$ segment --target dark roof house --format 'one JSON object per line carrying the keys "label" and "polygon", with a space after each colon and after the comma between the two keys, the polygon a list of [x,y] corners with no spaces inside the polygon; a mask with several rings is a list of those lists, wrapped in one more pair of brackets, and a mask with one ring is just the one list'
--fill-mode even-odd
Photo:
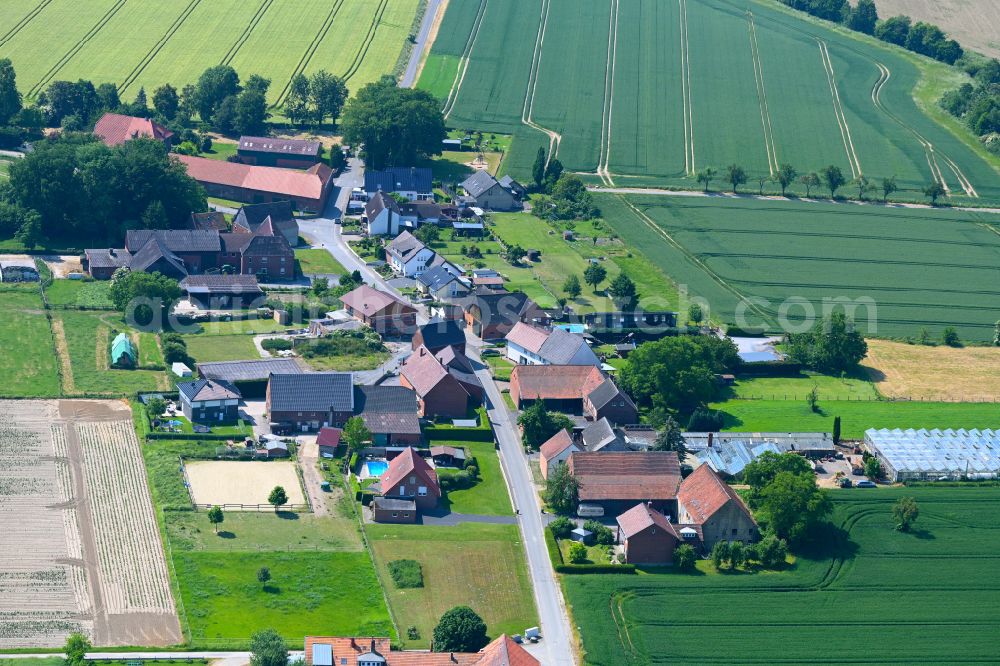
{"label": "dark roof house", "polygon": [[400,167],[392,167],[379,171],[366,169],[364,190],[370,196],[379,191],[387,193],[404,193],[431,194],[433,190],[433,176],[430,168]]}
{"label": "dark roof house", "polygon": [[241,207],[233,219],[233,231],[237,233],[254,233],[269,220],[273,231],[285,237],[291,247],[295,247],[298,243],[298,223],[294,215],[291,202],[287,201],[279,201],[271,203],[248,204]]}
{"label": "dark roof house", "polygon": [[417,328],[412,340],[412,348],[415,350],[422,345],[435,354],[447,347],[455,347],[464,354],[466,343],[465,334],[459,322],[455,320],[445,320],[436,318]]}

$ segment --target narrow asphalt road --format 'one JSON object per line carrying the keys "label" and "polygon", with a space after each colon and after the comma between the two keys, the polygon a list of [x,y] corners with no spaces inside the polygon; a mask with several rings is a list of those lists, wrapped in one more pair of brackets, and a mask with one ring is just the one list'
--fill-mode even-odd
{"label": "narrow asphalt road", "polygon": [[427,41],[437,13],[442,0],[428,0],[422,23],[414,44],[407,67],[398,86],[406,88],[415,87],[417,71],[427,45]]}

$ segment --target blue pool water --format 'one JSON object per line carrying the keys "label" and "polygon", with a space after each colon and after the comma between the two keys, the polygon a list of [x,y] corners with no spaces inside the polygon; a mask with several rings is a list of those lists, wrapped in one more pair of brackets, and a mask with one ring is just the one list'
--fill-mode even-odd
{"label": "blue pool water", "polygon": [[385,461],[369,461],[365,463],[366,470],[369,477],[376,477],[380,478],[387,470],[389,464]]}
{"label": "blue pool water", "polygon": [[587,330],[584,324],[558,324],[553,327],[556,328],[560,328],[567,331],[571,333],[582,334]]}

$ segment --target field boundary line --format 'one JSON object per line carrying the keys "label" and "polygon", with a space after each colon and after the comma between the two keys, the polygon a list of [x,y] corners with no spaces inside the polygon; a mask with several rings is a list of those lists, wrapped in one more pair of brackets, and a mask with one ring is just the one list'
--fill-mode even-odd
{"label": "field boundary line", "polygon": [[753,66],[759,101],[762,125],[769,167],[770,175],[774,176],[778,169],[778,161],[774,141],[772,124],[767,102],[762,66],[756,34],[753,12],[747,9],[747,18]]}
{"label": "field boundary line", "polygon": [[11,39],[17,35],[20,31],[34,20],[53,0],[41,0],[41,2],[32,9],[4,34],[0,38],[0,48],[4,45]]}
{"label": "field boundary line", "polygon": [[481,0],[469,37],[460,59],[458,68],[451,88],[442,108],[445,120],[449,118],[457,102],[457,97],[463,83],[480,30],[487,10],[488,0]]}
{"label": "field boundary line", "polygon": [[354,60],[348,70],[343,77],[345,81],[350,80],[359,70],[365,56],[373,43],[385,12],[388,5],[389,0],[383,0],[381,4],[377,9],[368,33],[364,42],[356,55]]}
{"label": "field boundary line", "polygon": [[856,178],[862,174],[862,170],[858,161],[851,136],[849,127],[836,84],[836,78],[825,41],[815,36],[820,51],[821,59],[829,84],[834,112],[837,119],[853,177]]}
{"label": "field boundary line", "polygon": [[613,187],[615,184],[609,171],[609,165],[611,146],[612,120],[614,85],[617,52],[619,5],[619,0],[611,0],[611,10],[609,22],[608,51],[606,70],[604,105],[602,117],[602,131],[600,151],[597,173],[602,181]]}
{"label": "field boundary line", "polygon": [[536,37],[532,63],[522,111],[522,123],[547,135],[549,139],[549,149],[546,161],[546,168],[553,157],[557,154],[561,140],[561,135],[553,130],[546,128],[532,120],[533,111],[541,63],[541,59],[550,11],[551,0],[543,0],[539,27]]}
{"label": "field boundary line", "polygon": [[126,77],[118,87],[118,94],[122,93],[134,83],[149,64],[157,57],[162,49],[173,37],[200,4],[202,0],[191,0],[167,30]]}
{"label": "field boundary line", "polygon": [[679,26],[681,58],[682,114],[683,118],[685,150],[685,171],[687,175],[693,175],[695,170],[694,138],[691,84],[690,79],[690,58],[688,44],[688,31],[687,8],[686,0],[678,0],[679,8]]}
{"label": "field boundary line", "polygon": [[344,0],[335,0],[328,14],[304,52],[292,73],[279,94],[271,108],[276,108],[284,104],[291,87],[291,83],[299,74],[303,74],[305,69],[308,65],[319,46],[326,37],[339,11],[343,4]]}
{"label": "field boundary line", "polygon": [[240,35],[220,61],[219,65],[229,65],[259,24],[263,17],[273,4],[274,0],[263,0],[261,4]]}

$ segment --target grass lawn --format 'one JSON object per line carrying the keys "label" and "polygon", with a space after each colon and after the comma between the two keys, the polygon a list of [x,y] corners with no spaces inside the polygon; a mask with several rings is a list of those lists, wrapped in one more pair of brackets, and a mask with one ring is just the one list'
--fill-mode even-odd
{"label": "grass lawn", "polygon": [[387,361],[390,355],[388,352],[382,352],[359,355],[355,354],[334,356],[320,356],[303,359],[307,365],[317,371],[341,371],[346,372],[351,371],[372,370],[380,366]]}
{"label": "grass lawn", "polygon": [[810,391],[815,387],[818,392],[820,400],[876,399],[879,395],[872,383],[866,378],[842,378],[807,372],[798,377],[738,377],[736,384],[732,387],[733,397],[744,398],[788,400],[805,400]]}
{"label": "grass lawn", "polygon": [[0,180],[5,180],[9,178],[9,168],[10,162],[6,160],[0,160]]}
{"label": "grass lawn", "polygon": [[51,305],[70,305],[87,308],[96,309],[101,308],[110,310],[114,307],[109,295],[110,281],[93,281],[56,279],[45,290],[47,299]]}
{"label": "grass lawn", "polygon": [[498,381],[510,381],[511,372],[515,364],[504,356],[490,356],[485,359],[492,370],[494,376]]}
{"label": "grass lawn", "polygon": [[222,207],[237,209],[241,208],[244,204],[243,202],[232,200],[216,197],[207,197],[207,201],[210,205],[214,205]]}
{"label": "grass lawn", "polygon": [[[492,442],[452,442],[435,440],[434,445],[464,447],[471,456],[475,457],[480,471],[480,481],[472,488],[449,491],[444,501],[452,512],[467,514],[512,515],[512,506],[500,466],[499,458]],[[438,470],[439,475],[445,476],[454,474],[458,471],[445,468]]]}
{"label": "grass lawn", "polygon": [[322,371],[331,370],[348,371],[373,369],[378,367],[389,359],[390,354],[378,335],[370,331],[339,331],[317,340],[311,340],[294,348],[313,369]]}
{"label": "grass lawn", "polygon": [[812,413],[804,400],[734,400],[711,404],[710,408],[722,411],[725,419],[724,430],[759,432],[785,432],[832,431],[833,416],[842,416],[842,437],[849,439],[860,439],[867,428],[943,428],[996,428],[998,409],[995,403],[890,402],[886,401],[846,401],[824,400],[821,393],[819,404],[821,413]]}
{"label": "grass lawn", "polygon": [[[406,648],[428,648],[433,629],[444,612],[456,605],[469,605],[486,620],[489,637],[495,637],[502,633],[523,633],[524,629],[535,625],[537,616],[517,527],[513,525],[466,524],[453,527],[410,525],[367,525],[366,530],[380,576],[385,586],[394,615],[400,623],[400,644]],[[424,588],[396,589],[388,572],[387,563],[402,556],[420,562],[424,580]],[[418,640],[405,640],[406,627],[414,625],[421,635]]]}
{"label": "grass lawn", "polygon": [[57,361],[54,351],[52,331],[42,309],[41,295],[36,284],[29,287],[0,287],[0,366],[4,371],[3,395],[14,397],[58,396],[61,392]]}
{"label": "grass lawn", "polygon": [[[474,150],[466,150],[464,151],[443,151],[439,157],[424,160],[418,166],[431,168],[434,179],[441,181],[446,184],[459,184],[478,169],[468,165],[478,158],[479,153]],[[497,152],[487,151],[482,153],[487,165],[487,171],[492,174],[496,173],[500,163],[501,153]]]}
{"label": "grass lawn", "polygon": [[[238,423],[225,425],[207,424],[210,428],[212,434],[223,435],[230,435],[237,438],[245,438],[253,435],[252,427],[241,420]],[[177,437],[182,439],[184,434],[193,434],[194,432],[192,424],[187,418],[180,414],[168,417],[160,417],[166,420],[177,420],[182,424],[178,427]],[[152,432],[163,432],[165,431],[154,431]]]}
{"label": "grass lawn", "polygon": [[210,336],[215,335],[227,335],[242,334],[246,335],[283,332],[293,328],[279,323],[271,318],[262,319],[258,318],[251,319],[209,322],[200,325],[197,334]]}
{"label": "grass lawn", "polygon": [[[610,564],[610,560],[607,554],[607,546],[593,545],[587,547],[587,560],[582,564]],[[569,562],[569,548],[574,541],[570,539],[560,539],[558,543],[564,562]]]}
{"label": "grass lawn", "polygon": [[64,666],[65,660],[61,657],[30,658],[26,657],[22,658],[0,659],[0,666]]}
{"label": "grass lawn", "polygon": [[164,366],[165,362],[157,334],[150,332],[139,333],[139,361],[140,365],[157,365]]}
{"label": "grass lawn", "polygon": [[326,249],[300,249],[295,251],[295,256],[299,263],[299,270],[303,275],[320,274],[329,274],[344,275],[347,271]]}
{"label": "grass lawn", "polygon": [[225,161],[230,157],[236,155],[238,148],[238,143],[232,143],[224,142],[217,140],[213,140],[212,149],[208,151],[199,154],[200,157]]}
{"label": "grass lawn", "polygon": [[309,514],[281,514],[233,511],[225,513],[217,535],[204,512],[171,512],[167,527],[167,533],[174,549],[189,551],[216,552],[274,550],[313,551],[362,551],[359,529],[353,520],[341,520]]}
{"label": "grass lawn", "polygon": [[248,335],[194,335],[185,337],[188,353],[195,359],[200,362],[243,360],[258,359],[262,357],[254,344],[252,336]]}

